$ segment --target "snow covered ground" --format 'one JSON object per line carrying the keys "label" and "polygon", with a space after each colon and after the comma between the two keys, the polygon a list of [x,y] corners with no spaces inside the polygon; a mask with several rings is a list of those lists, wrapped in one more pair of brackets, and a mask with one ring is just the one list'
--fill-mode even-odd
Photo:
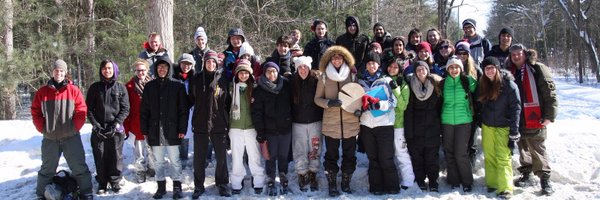
{"label": "snow covered ground", "polygon": [[[600,88],[578,85],[558,80],[557,87],[560,108],[557,121],[550,125],[547,143],[551,166],[553,170],[551,180],[556,191],[554,195],[549,197],[539,197],[539,184],[533,187],[515,189],[515,199],[600,199],[600,127]],[[36,182],[36,175],[41,163],[41,158],[40,148],[42,136],[33,127],[31,120],[15,120],[11,121],[0,121],[0,199],[33,199]],[[484,184],[483,157],[479,156],[475,169],[475,183],[473,192],[466,194],[458,190],[452,190],[445,182],[445,172],[441,173],[439,193],[422,192],[415,186],[396,195],[390,196],[374,196],[369,194],[368,189],[367,173],[368,161],[364,154],[358,154],[358,165],[352,181],[353,194],[344,194],[336,199],[382,199],[386,198],[397,199],[403,198],[420,199],[485,199],[496,198],[495,194],[486,192],[486,188]],[[156,188],[155,182],[151,181],[141,184],[135,183],[132,163],[133,159],[132,152],[133,146],[129,138],[124,149],[126,169],[124,173],[123,188],[120,194],[108,194],[95,197],[99,199],[150,199]],[[319,192],[301,193],[297,188],[297,181],[294,171],[290,168],[291,179],[290,184],[294,194],[277,197],[281,199],[327,199],[326,179],[322,173],[318,175],[320,186]],[[91,125],[87,124],[81,129],[86,155],[86,160],[93,174],[95,168],[89,143],[91,129]],[[214,169],[212,165],[207,169],[206,192],[202,199],[220,199],[214,186]],[[193,177],[191,166],[184,170],[183,187],[185,196],[189,199],[193,190]],[[268,199],[263,195],[254,195],[249,186],[249,176],[245,182],[246,187],[241,195],[232,197],[234,199]],[[168,192],[167,197],[170,198],[172,185],[168,180]],[[518,155],[514,155],[513,160],[513,166],[518,165]],[[61,159],[60,168],[68,168],[65,161]]]}

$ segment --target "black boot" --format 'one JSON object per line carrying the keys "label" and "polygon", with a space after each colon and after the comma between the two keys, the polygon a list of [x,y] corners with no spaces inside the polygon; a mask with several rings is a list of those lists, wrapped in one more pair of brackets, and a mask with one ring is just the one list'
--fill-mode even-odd
{"label": "black boot", "polygon": [[182,188],[181,183],[180,181],[174,181],[173,184],[173,199],[178,199],[183,198]]}
{"label": "black boot", "polygon": [[549,196],[553,194],[554,192],[554,191],[551,186],[549,182],[550,176],[549,174],[545,174],[540,177],[541,188],[541,194],[544,195]]}
{"label": "black boot", "polygon": [[166,193],[166,181],[157,181],[158,187],[158,188],[156,192],[153,196],[154,199],[162,199],[163,197]]}
{"label": "black boot", "polygon": [[280,173],[279,176],[281,188],[279,189],[281,190],[280,193],[281,195],[285,195],[290,191],[288,185],[289,187],[289,183],[287,177],[285,173]]}
{"label": "black boot", "polygon": [[193,193],[192,195],[192,199],[197,199],[205,192],[205,188],[203,187],[198,187],[196,188],[195,188]]}
{"label": "black boot", "polygon": [[225,197],[230,197],[231,195],[230,190],[229,192],[229,188],[227,184],[218,184],[217,186],[219,193],[220,196]]}
{"label": "black boot", "polygon": [[521,177],[514,181],[514,186],[518,187],[522,187],[531,186],[532,184],[531,176],[531,172],[521,172]]}
{"label": "black boot", "polygon": [[270,177],[267,183],[267,192],[269,196],[277,196],[277,190],[275,186],[274,180],[271,178]]}
{"label": "black boot", "polygon": [[110,184],[111,186],[111,190],[115,193],[120,193],[118,192],[122,189],[121,188],[118,182],[114,182]]}
{"label": "black boot", "polygon": [[98,195],[102,195],[106,193],[107,188],[107,184],[104,184],[100,183],[97,190],[96,194]]}
{"label": "black boot", "polygon": [[350,181],[351,183],[352,174],[348,173],[342,173],[341,189],[343,192],[351,194]]}
{"label": "black boot", "polygon": [[335,197],[340,195],[340,194],[337,188],[337,173],[335,172],[326,172],[327,179],[328,183],[329,191],[329,196],[331,197]]}
{"label": "black boot", "polygon": [[298,180],[298,184],[300,191],[305,192],[307,191],[306,185],[308,185],[308,181],[307,183],[308,177],[310,175],[306,174],[298,174],[297,178]]}
{"label": "black boot", "polygon": [[318,182],[316,176],[316,172],[313,172],[309,171],[307,175],[308,177],[307,176],[308,181],[307,181],[310,185],[311,192],[312,191],[318,191]]}
{"label": "black boot", "polygon": [[142,171],[143,172],[136,172],[136,182],[139,183],[144,183],[146,180],[146,173]]}

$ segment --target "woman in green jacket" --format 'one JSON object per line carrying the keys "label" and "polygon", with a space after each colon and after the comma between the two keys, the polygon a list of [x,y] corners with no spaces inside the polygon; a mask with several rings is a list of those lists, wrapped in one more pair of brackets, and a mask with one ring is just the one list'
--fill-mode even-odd
{"label": "woman in green jacket", "polygon": [[446,156],[447,168],[447,182],[454,188],[459,187],[459,184],[463,186],[463,192],[470,192],[472,189],[473,179],[472,170],[468,155],[468,145],[473,117],[472,98],[471,94],[475,91],[477,84],[473,77],[464,73],[462,62],[456,58],[452,58],[448,62],[446,66],[449,76],[446,77],[441,86],[443,98],[442,111],[441,117],[443,134],[442,136],[443,145]]}

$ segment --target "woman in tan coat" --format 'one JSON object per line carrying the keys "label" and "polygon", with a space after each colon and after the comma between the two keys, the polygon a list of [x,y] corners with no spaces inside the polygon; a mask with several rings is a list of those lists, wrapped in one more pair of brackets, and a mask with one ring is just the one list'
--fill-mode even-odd
{"label": "woman in tan coat", "polygon": [[[338,98],[338,93],[344,85],[352,82],[356,82],[356,71],[354,66],[355,62],[351,53],[342,46],[331,46],[324,54],[319,64],[319,69],[321,73],[314,98],[317,105],[324,108],[323,119],[323,134],[325,139],[326,149],[324,165],[325,171],[328,181],[329,191],[329,195],[333,197],[339,195],[336,182],[337,174],[340,168],[337,164],[339,157],[340,140],[342,145],[343,158],[341,167],[342,175],[341,187],[343,192],[350,193],[350,181],[353,173],[356,167],[356,137],[359,131],[359,118],[352,113],[345,111],[341,108],[342,102]],[[356,114],[361,115],[359,110]]]}

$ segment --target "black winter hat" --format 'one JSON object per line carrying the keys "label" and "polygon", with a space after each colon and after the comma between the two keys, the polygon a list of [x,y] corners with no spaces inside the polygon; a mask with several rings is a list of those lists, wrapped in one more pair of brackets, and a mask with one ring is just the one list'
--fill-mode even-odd
{"label": "black winter hat", "polygon": [[381,60],[379,54],[376,53],[372,51],[370,51],[365,58],[363,62],[366,64],[367,63],[371,61],[373,61],[380,65],[381,65]]}
{"label": "black winter hat", "polygon": [[506,33],[510,35],[512,36],[510,37],[514,37],[514,30],[510,27],[505,27],[503,28],[502,28],[499,34],[499,36]]}
{"label": "black winter hat", "polygon": [[481,64],[482,68],[485,69],[485,67],[489,65],[493,65],[498,69],[499,69],[501,65],[499,60],[496,57],[490,56],[484,59]]}
{"label": "black winter hat", "polygon": [[381,26],[384,30],[385,32],[385,26],[382,24],[384,23],[378,22],[374,24],[376,25],[373,26],[373,31],[376,27]]}

